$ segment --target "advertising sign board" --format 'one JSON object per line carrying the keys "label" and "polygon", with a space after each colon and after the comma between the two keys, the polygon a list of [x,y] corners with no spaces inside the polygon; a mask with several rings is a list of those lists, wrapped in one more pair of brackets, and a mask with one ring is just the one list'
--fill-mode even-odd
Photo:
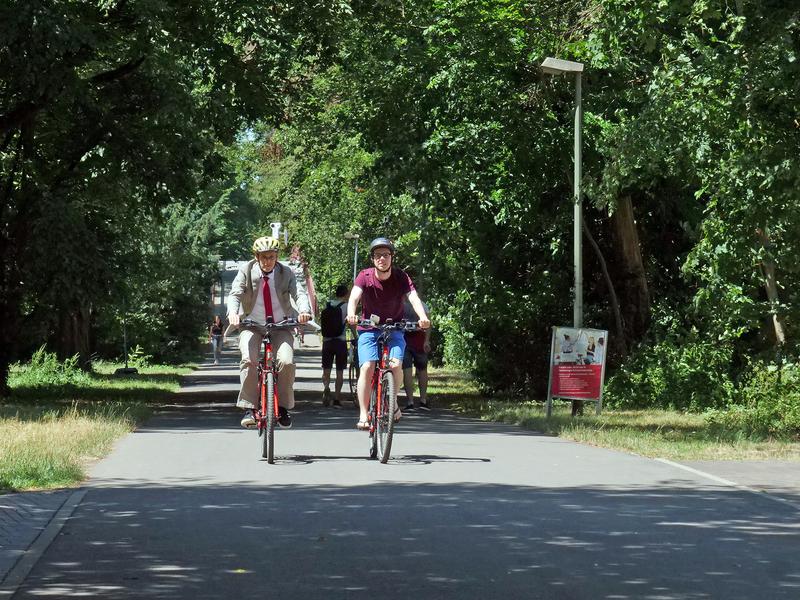
{"label": "advertising sign board", "polygon": [[602,404],[602,396],[605,366],[605,358],[608,341],[608,332],[604,330],[566,327],[553,327],[551,345],[547,408],[547,417],[551,415],[553,397],[570,400],[596,401],[596,413],[600,415]]}

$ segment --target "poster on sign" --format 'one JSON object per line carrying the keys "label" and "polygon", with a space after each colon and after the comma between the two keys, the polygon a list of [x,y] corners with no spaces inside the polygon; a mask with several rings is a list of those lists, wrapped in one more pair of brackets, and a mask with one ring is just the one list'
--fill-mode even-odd
{"label": "poster on sign", "polygon": [[562,327],[553,327],[550,358],[550,369],[547,404],[547,416],[551,415],[552,398],[589,401],[596,402],[596,412],[600,415],[605,366],[605,358],[608,341],[608,331],[594,329]]}

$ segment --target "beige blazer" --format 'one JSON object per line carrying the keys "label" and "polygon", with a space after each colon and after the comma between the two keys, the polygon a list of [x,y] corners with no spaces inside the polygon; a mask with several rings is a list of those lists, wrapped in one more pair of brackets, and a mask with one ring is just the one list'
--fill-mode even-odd
{"label": "beige blazer", "polygon": [[[285,264],[278,262],[274,269],[275,273],[274,282],[281,307],[287,317],[297,318],[298,313],[312,313],[305,280],[298,282],[292,270]],[[227,309],[228,313],[248,315],[252,311],[261,288],[261,269],[256,260],[252,260],[239,270],[233,282],[227,301]]]}

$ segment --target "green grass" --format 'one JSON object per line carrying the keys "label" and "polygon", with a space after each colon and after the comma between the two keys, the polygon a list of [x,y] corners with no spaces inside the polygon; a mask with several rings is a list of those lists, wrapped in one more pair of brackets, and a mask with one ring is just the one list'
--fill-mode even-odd
{"label": "green grass", "polygon": [[645,456],[681,460],[744,460],[767,459],[800,461],[800,442],[755,436],[736,430],[709,423],[702,414],[660,410],[619,411],[604,409],[600,416],[594,416],[594,403],[587,403],[584,416],[572,418],[569,413],[570,402],[555,401],[553,416],[549,419],[545,418],[544,403],[532,401],[524,402],[484,398],[468,377],[455,371],[430,369],[429,396],[437,406],[448,406],[461,413],[487,420],[516,424],[525,428],[588,444],[630,452]]}
{"label": "green grass", "polygon": [[43,373],[44,369],[34,369],[16,365],[12,369],[10,375],[10,386],[12,390],[12,398],[21,401],[41,402],[42,400],[65,401],[70,402],[75,399],[85,400],[151,402],[160,402],[169,397],[180,385],[180,375],[192,372],[192,365],[169,366],[165,365],[153,365],[138,368],[138,374],[123,376],[114,376],[115,370],[123,366],[121,363],[96,362],[93,373],[87,373],[73,368],[66,376],[50,377]]}
{"label": "green grass", "polygon": [[46,403],[42,405],[20,404],[0,404],[0,490],[18,490],[45,489],[75,485],[85,478],[85,467],[91,461],[105,456],[118,438],[131,431],[151,413],[149,407],[142,403],[121,402],[99,403],[76,402],[71,405]]}
{"label": "green grass", "polygon": [[0,491],[15,491],[75,486],[85,479],[85,469],[90,462],[107,455],[116,440],[132,430],[152,413],[153,406],[167,400],[180,385],[180,375],[192,371],[190,366],[142,366],[136,375],[120,377],[112,375],[119,364],[101,363],[95,365],[95,373],[86,373],[69,365],[60,364],[45,356],[37,365],[16,365],[11,369],[10,384],[13,394],[0,405]]}

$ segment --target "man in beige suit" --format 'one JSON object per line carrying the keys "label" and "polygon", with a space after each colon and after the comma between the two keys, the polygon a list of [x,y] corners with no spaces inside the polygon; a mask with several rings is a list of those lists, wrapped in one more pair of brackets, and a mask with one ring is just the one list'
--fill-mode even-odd
{"label": "man in beige suit", "polygon": [[[263,324],[270,315],[276,324],[286,318],[295,318],[302,324],[308,322],[312,316],[305,282],[298,282],[292,270],[278,261],[279,240],[274,237],[259,237],[253,244],[254,259],[241,268],[234,279],[227,303],[228,321],[234,327],[246,318]],[[262,341],[261,335],[244,329],[239,335],[239,346],[241,354],[240,371],[240,391],[236,406],[246,409],[241,422],[242,427],[254,427],[256,423],[253,412],[258,398],[257,365]],[[279,426],[291,427],[291,416],[289,412],[294,406],[293,385],[295,377],[295,366],[293,360],[293,335],[289,329],[276,329],[271,334],[278,372]]]}

